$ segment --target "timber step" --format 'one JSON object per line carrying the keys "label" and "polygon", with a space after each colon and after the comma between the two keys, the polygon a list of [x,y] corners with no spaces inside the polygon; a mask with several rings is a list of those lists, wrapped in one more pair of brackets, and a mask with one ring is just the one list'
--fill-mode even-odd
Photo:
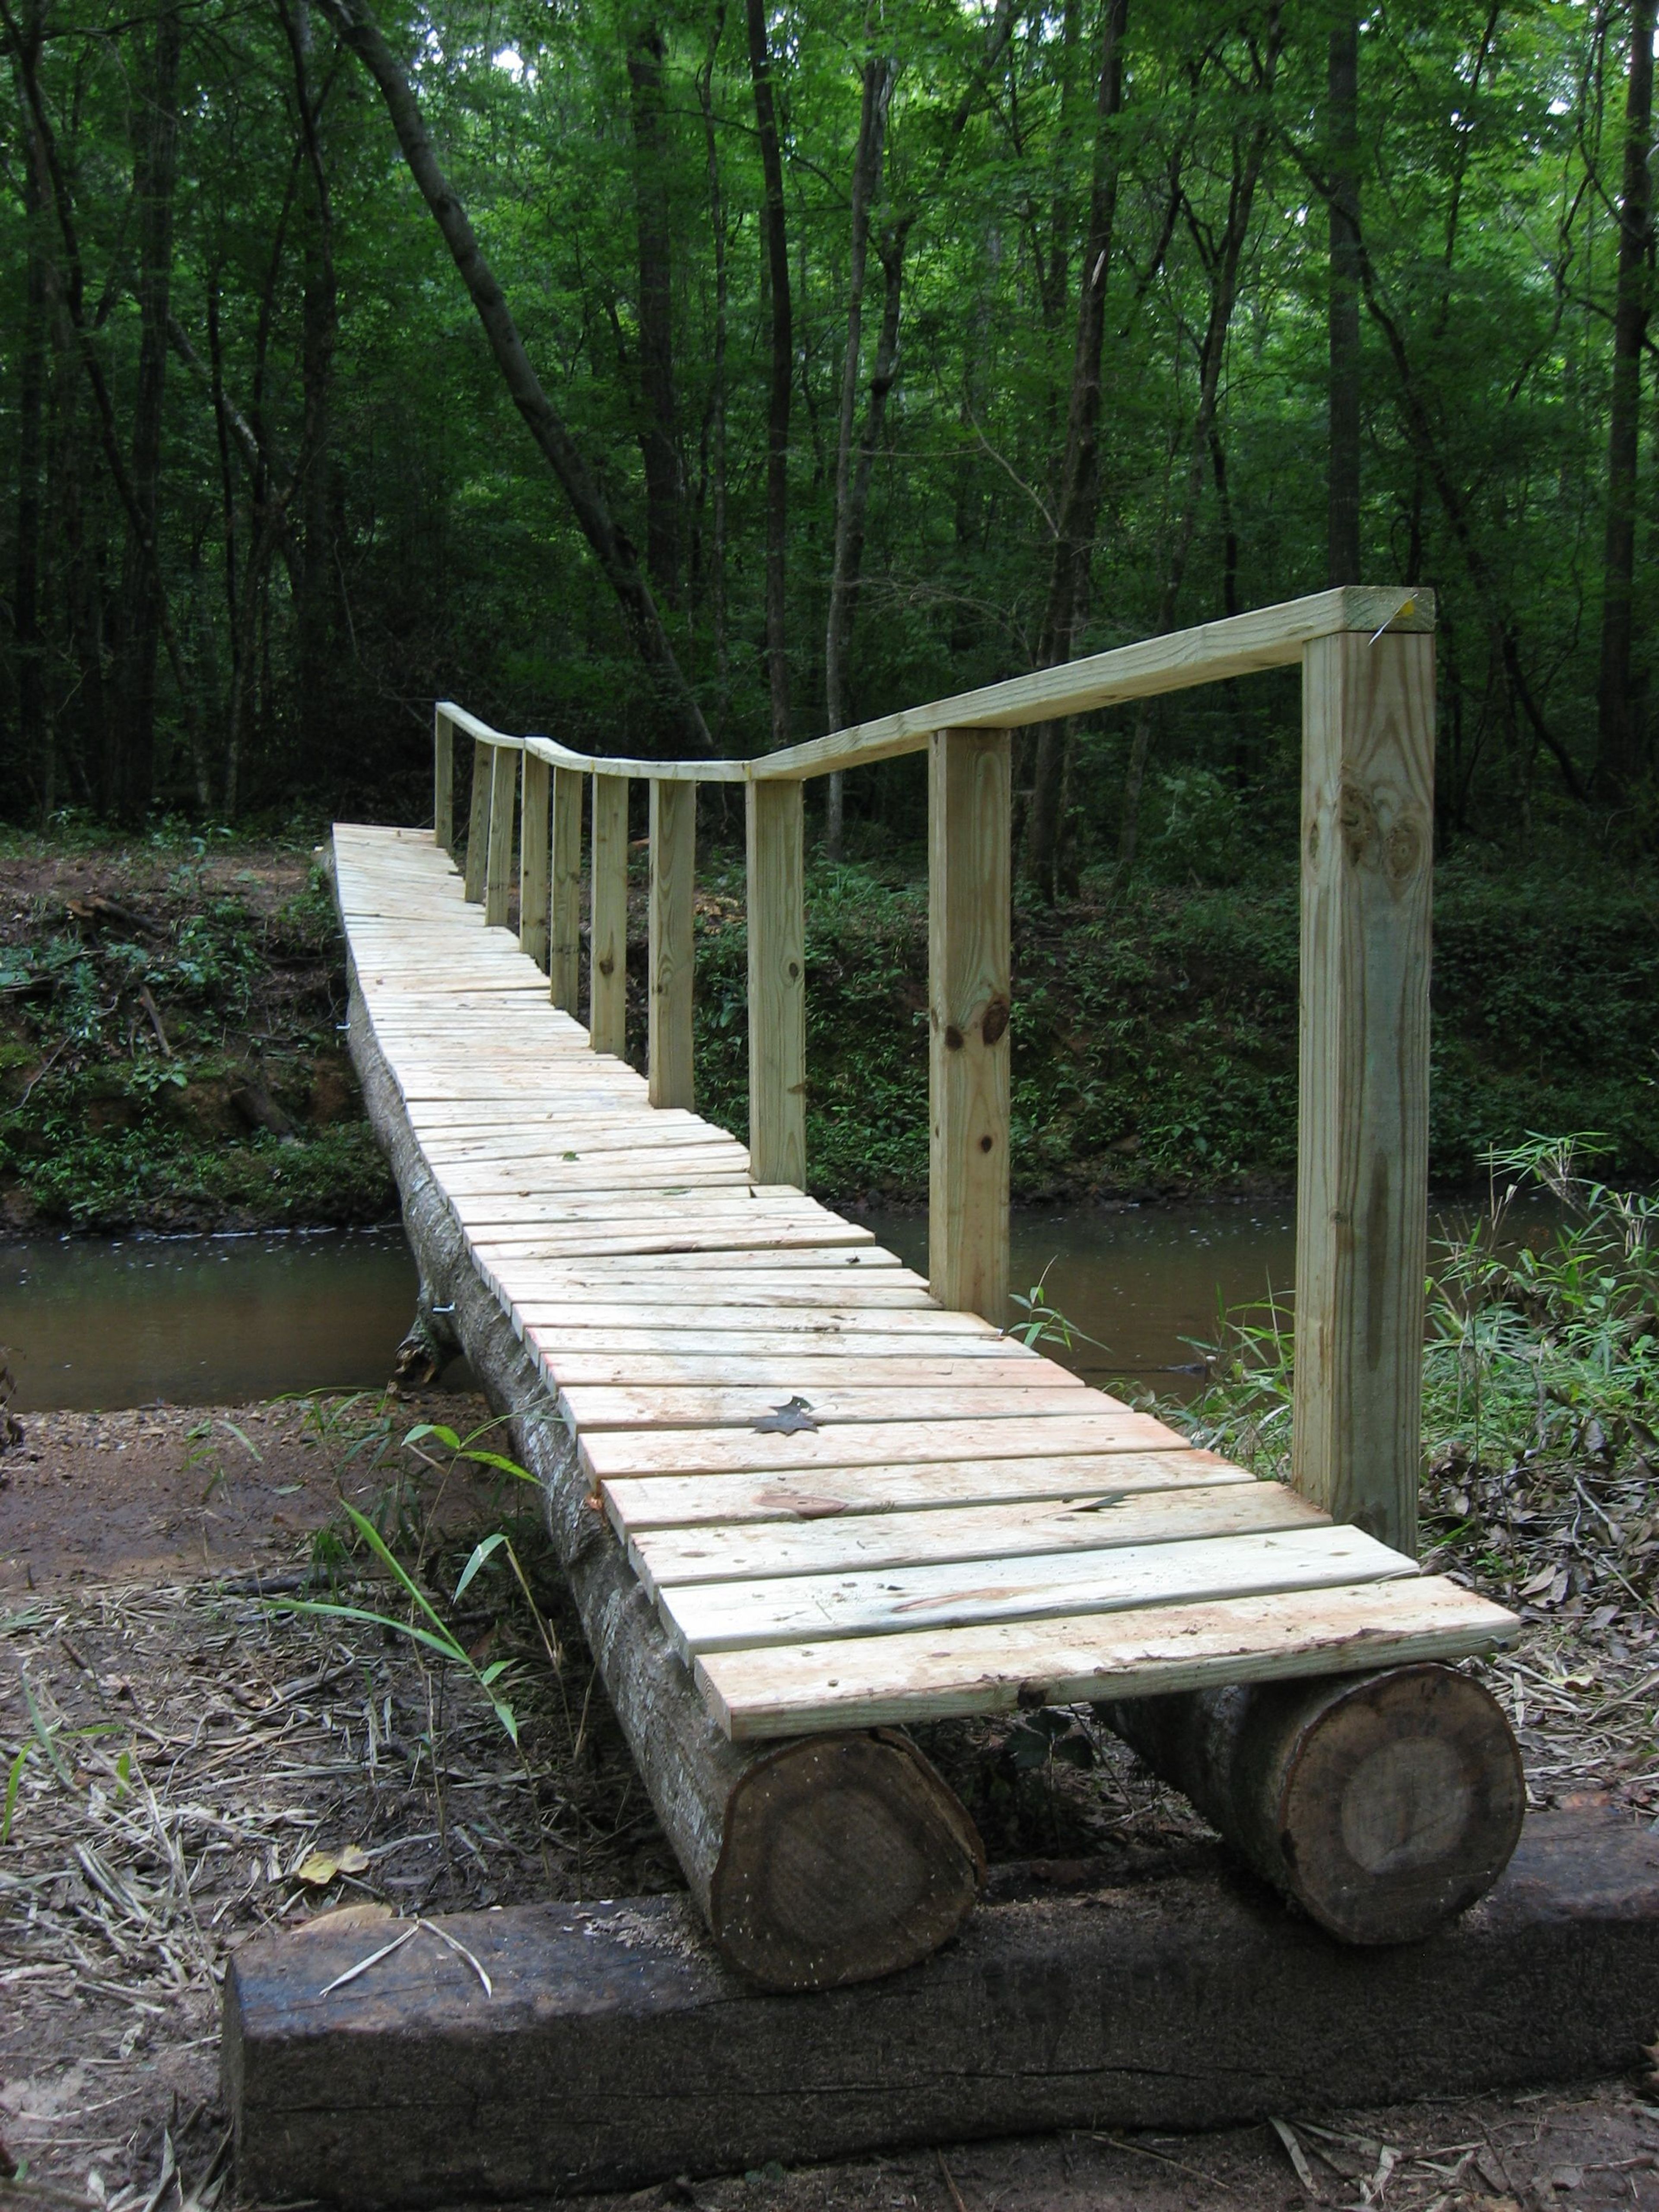
{"label": "timber step", "polygon": [[747,1148],[680,1105],[653,1107],[646,1082],[553,1003],[538,964],[484,915],[430,833],[336,825],[336,882],[358,988],[428,1170],[461,1230],[478,1274],[516,1330],[577,1438],[583,1472],[716,1722],[734,1741],[799,1735],[1050,1702],[1125,1698],[1469,1655],[1513,1634],[1513,1617],[1274,1484],[1258,1481],[969,1314],[947,1311],[874,1237],[791,1187],[751,1180]]}

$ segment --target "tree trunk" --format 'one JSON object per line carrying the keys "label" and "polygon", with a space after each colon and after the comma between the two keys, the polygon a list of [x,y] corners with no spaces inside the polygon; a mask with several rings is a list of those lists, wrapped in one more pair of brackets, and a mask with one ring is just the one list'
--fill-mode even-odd
{"label": "tree trunk", "polygon": [[764,0],[745,0],[749,57],[764,183],[763,221],[764,269],[770,304],[770,351],[766,488],[766,560],[765,628],[773,744],[787,744],[791,738],[786,616],[787,466],[793,356],[791,301],[781,150],[777,127]]}
{"label": "tree trunk", "polygon": [[[852,177],[847,329],[837,425],[832,567],[825,642],[826,729],[832,732],[848,726],[844,658],[847,641],[853,520],[852,501],[856,401],[862,350],[862,323],[872,206],[879,191],[886,118],[898,68],[893,59],[872,56],[865,63],[860,126]],[[824,842],[830,859],[841,859],[843,778],[838,771],[829,779]]]}
{"label": "tree trunk", "polygon": [[1331,31],[1328,46],[1328,88],[1329,283],[1328,315],[1328,583],[1335,586],[1360,582],[1360,295],[1358,265],[1360,198],[1358,112],[1358,20],[1348,14]]}
{"label": "tree trunk", "polygon": [[1597,782],[1607,795],[1617,798],[1639,772],[1640,745],[1632,694],[1632,599],[1642,360],[1649,318],[1651,236],[1651,184],[1648,151],[1653,100],[1655,0],[1632,0],[1631,40],[1613,331],[1613,362],[1609,410],[1607,496],[1598,701]]}
{"label": "tree trunk", "polygon": [[[1236,139],[1227,219],[1210,264],[1211,294],[1206,326],[1200,351],[1200,383],[1182,511],[1170,549],[1154,630],[1159,635],[1171,627],[1196,526],[1229,329],[1237,295],[1240,262],[1248,237],[1254,198],[1271,135],[1271,120],[1264,115],[1242,144]],[[1137,847],[1139,807],[1158,702],[1147,700],[1138,711],[1127,767],[1116,878],[1121,884],[1132,868]],[[1265,101],[1271,97],[1282,35],[1278,9],[1269,10],[1268,34],[1257,92]]]}
{"label": "tree trunk", "polygon": [[1298,1903],[1321,1927],[1350,1943],[1376,1945],[1419,1941],[1476,1901],[1497,1881],[1518,1842],[1527,1796],[1518,1748],[1503,1710],[1483,1686],[1450,1667],[1425,1662],[1373,1674],[1300,1680],[1118,1702],[1097,1709],[1154,1771],[1182,1791],[1263,1878]]}
{"label": "tree trunk", "polygon": [[[47,265],[43,233],[45,206],[35,162],[25,159],[22,178],[27,263],[18,386],[18,444],[15,558],[12,617],[17,659],[16,699],[19,762],[38,763],[42,814],[49,811],[53,776],[52,739],[46,713],[45,645],[39,615],[42,533],[42,477],[47,353]],[[37,9],[27,29],[38,48],[40,29]]]}
{"label": "tree trunk", "polygon": [[154,796],[157,663],[162,612],[158,523],[179,125],[177,93],[183,28],[178,7],[169,4],[156,16],[146,100],[148,107],[134,181],[140,234],[137,290],[140,324],[137,390],[132,422],[130,473],[131,499],[123,566],[118,635],[116,757],[106,760],[100,782],[103,807],[133,825],[143,822]]}
{"label": "tree trunk", "polygon": [[[1098,441],[1105,302],[1114,236],[1119,169],[1115,126],[1123,100],[1122,46],[1127,21],[1127,0],[1108,0],[1103,17],[1097,80],[1090,221],[1079,286],[1076,337],[1049,589],[1039,647],[1039,665],[1053,665],[1070,658],[1081,597],[1087,576],[1099,507]],[[1027,819],[1026,870],[1042,896],[1054,898],[1066,754],[1070,723],[1044,724],[1036,740],[1031,801]]]}
{"label": "tree trunk", "polygon": [[673,364],[671,213],[663,82],[665,45],[659,24],[648,21],[639,27],[628,52],[639,284],[638,307],[641,399],[640,442],[647,492],[647,567],[665,605],[677,609],[682,603],[681,522],[683,484]]}
{"label": "tree trunk", "polygon": [[712,96],[712,78],[725,22],[725,0],[720,0],[703,70],[698,74],[697,85],[704,129],[709,213],[714,277],[714,324],[712,366],[711,546],[708,568],[711,614],[721,723],[729,698],[729,659],[726,603],[727,480],[727,410],[726,362],[729,302],[726,229]]}
{"label": "tree trunk", "polygon": [[494,1409],[511,1418],[511,1449],[543,1486],[550,1528],[599,1672],[652,1802],[714,1937],[733,1964],[769,1989],[824,1989],[875,1978],[921,1960],[956,1932],[975,1901],[984,1868],[980,1840],[957,1799],[905,1737],[884,1730],[785,1741],[757,1753],[735,1747],[715,1725],[603,1516],[594,1514],[573,1444],[512,1325],[477,1272],[453,1216],[426,1166],[354,981],[349,1036],[370,1120],[399,1183],[405,1229],[419,1267],[423,1326],[446,1345],[463,1348]]}
{"label": "tree trunk", "polygon": [[301,194],[302,428],[296,466],[301,526],[295,599],[296,645],[301,700],[299,764],[302,780],[314,785],[325,780],[334,759],[337,718],[335,650],[338,597],[334,534],[335,489],[331,435],[335,356],[338,335],[337,283],[334,262],[331,194],[321,140],[322,114],[331,82],[313,82],[313,43],[309,0],[285,0],[282,13],[292,61],[305,175]]}
{"label": "tree trunk", "polygon": [[599,484],[536,374],[506,299],[483,252],[464,209],[438,162],[415,94],[375,22],[358,11],[358,0],[320,0],[343,40],[358,55],[382,94],[407,166],[440,228],[482,323],[508,392],[564,492],[573,514],[610,582],[641,658],[656,681],[682,743],[704,755],[714,750],[703,718],[674,653],[631,542],[616,524]]}

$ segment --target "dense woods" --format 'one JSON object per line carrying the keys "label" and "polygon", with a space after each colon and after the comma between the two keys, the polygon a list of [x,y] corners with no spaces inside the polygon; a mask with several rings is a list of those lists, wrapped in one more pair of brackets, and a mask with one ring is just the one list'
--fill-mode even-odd
{"label": "dense woods", "polygon": [[[1426,582],[1441,596],[1442,842],[1523,837],[1552,823],[1628,854],[1655,836],[1647,638],[1658,592],[1650,308],[1653,0],[1466,8],[1402,0],[1365,15],[1310,0],[1222,8],[1134,0],[795,0],[391,4],[382,0],[0,0],[8,71],[0,273],[0,806],[21,823],[72,805],[137,824],[159,807],[220,820],[314,802],[418,815],[434,694],[585,746],[742,753],[1148,633],[1345,580]],[[1041,892],[1096,860],[1121,868],[1172,821],[1190,823],[1196,854],[1280,827],[1297,736],[1294,684],[1261,680],[1055,727],[1025,742],[1018,772],[1024,872]],[[871,852],[920,801],[902,763],[813,799],[830,849]]]}

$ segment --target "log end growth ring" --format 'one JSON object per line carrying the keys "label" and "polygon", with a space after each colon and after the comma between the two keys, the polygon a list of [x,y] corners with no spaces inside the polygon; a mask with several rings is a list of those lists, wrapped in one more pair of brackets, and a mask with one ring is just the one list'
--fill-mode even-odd
{"label": "log end growth ring", "polygon": [[718,1942],[733,1964],[767,1989],[822,1990],[873,1978],[918,1962],[955,1933],[976,1901],[986,1865],[981,1839],[958,1800],[908,1739],[880,1729],[788,1743],[750,1767],[733,1791],[711,1892],[710,1917]]}
{"label": "log end growth ring", "polygon": [[1424,1937],[1485,1894],[1505,1867],[1519,1838],[1526,1791],[1518,1749],[1504,1714],[1481,1684],[1447,1666],[1427,1663],[1318,1686],[1322,1695],[1284,1698],[1284,1726],[1264,1730],[1259,1750],[1279,1765],[1276,1838],[1293,1879],[1293,1892],[1314,1919],[1351,1942],[1387,1944]]}

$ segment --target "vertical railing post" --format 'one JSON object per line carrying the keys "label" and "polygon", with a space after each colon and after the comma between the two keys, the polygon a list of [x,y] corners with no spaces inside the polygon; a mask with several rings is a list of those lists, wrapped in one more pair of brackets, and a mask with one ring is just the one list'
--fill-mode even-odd
{"label": "vertical railing post", "polygon": [[930,1288],[945,1306],[1004,1323],[1008,1286],[1011,960],[1011,738],[1008,732],[949,730],[932,737],[929,758]]}
{"label": "vertical railing post", "polygon": [[1313,1504],[1407,1553],[1415,1553],[1419,1463],[1427,1192],[1430,952],[1435,704],[1433,636],[1393,633],[1375,637],[1343,632],[1311,641],[1304,650],[1302,833],[1301,1005],[1293,1482]]}
{"label": "vertical railing post", "polygon": [[629,780],[615,775],[597,775],[593,778],[590,939],[590,1042],[594,1051],[621,1055],[625,1052],[628,813]]}
{"label": "vertical railing post", "polygon": [[518,777],[517,750],[500,745],[493,749],[484,903],[486,926],[505,926],[509,916],[510,878]]}
{"label": "vertical railing post", "polygon": [[549,965],[550,905],[550,765],[526,749],[522,756],[520,842],[520,946],[544,971]]}
{"label": "vertical railing post", "polygon": [[579,1005],[582,817],[584,776],[578,771],[557,767],[552,776],[551,872],[549,913],[550,935],[548,969],[552,1004],[574,1015]]}
{"label": "vertical railing post", "polygon": [[804,787],[798,780],[750,781],[746,788],[748,999],[750,1172],[756,1182],[805,1188],[805,1014],[803,845]]}
{"label": "vertical railing post", "polygon": [[434,725],[434,843],[438,849],[453,855],[454,839],[453,816],[453,737],[452,722],[441,706],[435,707]]}
{"label": "vertical railing post", "polygon": [[693,1037],[695,842],[697,787],[694,781],[653,778],[650,785],[647,1078],[650,1104],[660,1108],[691,1108],[695,1093]]}
{"label": "vertical railing post", "polygon": [[470,902],[479,903],[484,897],[488,852],[490,835],[493,763],[497,749],[477,737],[473,741],[473,758],[467,848],[465,860],[464,896]]}

